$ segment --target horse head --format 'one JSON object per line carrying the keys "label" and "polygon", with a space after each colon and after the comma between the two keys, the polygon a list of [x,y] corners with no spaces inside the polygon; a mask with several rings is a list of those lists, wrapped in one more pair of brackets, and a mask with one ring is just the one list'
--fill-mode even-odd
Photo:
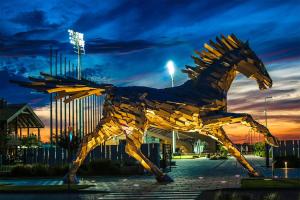
{"label": "horse head", "polygon": [[243,74],[247,77],[256,80],[260,90],[266,89],[272,87],[272,80],[267,71],[265,67],[265,66],[261,60],[250,47],[248,41],[244,43],[243,44],[239,50],[241,60],[234,65],[236,66],[234,66],[239,73]]}
{"label": "horse head", "polygon": [[[196,51],[197,56],[192,56],[196,65],[195,67],[189,66],[187,65],[183,72],[188,74],[191,79],[199,79],[200,76],[202,82],[207,80],[207,76],[211,76],[206,73],[204,77],[200,75],[202,75],[204,71],[211,71],[211,73],[222,73],[225,77],[227,72],[235,72],[243,74],[247,77],[251,78],[256,80],[261,90],[269,88],[272,86],[272,80],[269,75],[263,63],[254,52],[250,47],[248,41],[244,42],[240,40],[233,34],[226,36],[221,35],[221,37],[216,37],[216,41],[214,43],[211,39],[208,44],[204,44],[204,49],[200,52]],[[234,80],[230,78],[228,79],[222,79],[227,85]],[[225,71],[221,72],[218,68],[222,67]],[[226,89],[230,89],[227,86]],[[236,76],[232,76],[233,78]]]}

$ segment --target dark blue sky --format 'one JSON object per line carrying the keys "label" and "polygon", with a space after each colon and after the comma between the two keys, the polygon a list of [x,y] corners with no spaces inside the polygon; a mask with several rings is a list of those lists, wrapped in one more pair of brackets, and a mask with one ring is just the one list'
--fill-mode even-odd
{"label": "dark blue sky", "polygon": [[[76,58],[69,43],[67,30],[71,28],[85,34],[86,46],[86,54],[83,59],[84,72],[91,75],[94,80],[112,83],[118,85],[141,85],[153,87],[166,87],[170,85],[170,81],[164,65],[171,58],[176,64],[175,84],[181,84],[187,77],[179,71],[186,64],[192,64],[191,56],[195,49],[201,49],[204,43],[218,35],[234,33],[241,39],[250,41],[250,45],[265,62],[270,73],[274,80],[274,89],[268,93],[278,96],[278,100],[273,105],[274,109],[280,108],[288,110],[300,108],[299,98],[300,94],[299,89],[300,69],[299,65],[300,53],[300,1],[260,1],[225,1],[221,0],[213,1],[185,1],[181,0],[159,1],[67,1],[7,0],[0,3],[0,95],[6,98],[11,102],[29,102],[36,107],[46,106],[48,98],[38,94],[19,88],[8,83],[9,78],[21,78],[30,75],[37,75],[41,71],[49,71],[48,62],[49,46],[56,48],[76,64]],[[239,78],[233,87],[230,98],[234,103],[233,110],[251,109],[254,113],[263,107],[257,99],[249,102],[245,97],[251,100],[251,95],[261,96],[254,82],[250,82],[244,78]],[[299,111],[292,119],[299,123]],[[280,118],[279,114],[274,114],[274,118]]]}

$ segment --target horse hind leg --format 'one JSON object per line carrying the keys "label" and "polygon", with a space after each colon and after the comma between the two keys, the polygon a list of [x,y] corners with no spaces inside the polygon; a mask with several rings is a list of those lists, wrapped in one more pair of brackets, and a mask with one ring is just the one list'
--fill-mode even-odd
{"label": "horse hind leg", "polygon": [[218,128],[220,129],[212,130],[212,132],[208,134],[210,134],[210,136],[214,136],[211,138],[217,138],[217,141],[224,145],[225,147],[231,155],[235,157],[240,164],[246,169],[247,169],[250,176],[260,176],[260,175],[251,165],[245,158],[241,153],[235,146],[231,140],[228,137],[223,129],[224,128]]}
{"label": "horse hind leg", "polygon": [[140,149],[142,142],[142,138],[143,132],[138,130],[139,129],[134,129],[131,134],[126,135],[126,145],[125,149],[126,153],[134,158],[148,171],[149,171],[155,175],[158,182],[173,182],[173,180],[166,174],[165,174],[155,165],[144,155],[143,154]]}
{"label": "horse hind leg", "polygon": [[252,128],[256,131],[264,135],[265,139],[266,142],[272,146],[277,147],[279,146],[278,140],[271,134],[267,127],[264,126],[259,123],[253,119],[251,115],[243,113],[231,113],[226,112],[219,114],[214,117],[210,117],[207,119],[203,118],[203,122],[207,125],[205,126],[210,126],[210,124],[212,124],[212,128],[215,126],[213,122],[214,120],[218,121],[219,125],[222,126],[227,124],[240,123]]}
{"label": "horse hind leg", "polygon": [[91,134],[88,134],[84,136],[79,148],[77,152],[76,158],[73,162],[71,167],[68,173],[64,178],[64,182],[78,183],[78,179],[76,177],[76,173],[81,165],[84,161],[89,152],[104,142],[112,135],[117,135],[123,131],[117,127],[119,126],[113,126],[114,122],[105,120],[104,120],[99,123],[99,124]]}

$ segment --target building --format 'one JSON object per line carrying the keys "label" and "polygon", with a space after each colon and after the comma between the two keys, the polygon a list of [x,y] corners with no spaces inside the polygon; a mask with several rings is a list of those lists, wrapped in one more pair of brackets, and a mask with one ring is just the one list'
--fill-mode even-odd
{"label": "building", "polygon": [[[215,153],[217,150],[217,142],[213,139],[207,136],[196,133],[191,132],[185,133],[181,132],[177,132],[176,135],[176,149],[179,150],[179,148],[181,153]],[[172,132],[164,130],[151,127],[147,130],[147,136],[150,136],[155,138],[159,138],[163,143],[172,144]]]}
{"label": "building", "polygon": [[38,138],[40,141],[40,128],[44,127],[43,123],[34,112],[31,107],[27,104],[8,104],[5,100],[1,98],[0,101],[0,164],[2,161],[6,162],[7,160],[11,160],[17,156],[17,151],[20,144],[20,138],[24,135],[21,131],[25,132],[25,135],[29,136],[31,129],[37,129],[38,134]]}

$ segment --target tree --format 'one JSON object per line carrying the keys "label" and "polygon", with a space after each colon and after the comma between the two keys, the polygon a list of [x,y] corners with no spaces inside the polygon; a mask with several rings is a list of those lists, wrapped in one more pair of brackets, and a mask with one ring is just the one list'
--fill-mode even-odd
{"label": "tree", "polygon": [[21,144],[22,146],[31,147],[36,147],[40,145],[38,139],[36,135],[32,134],[28,135],[30,136],[25,136],[21,138],[20,139]]}
{"label": "tree", "polygon": [[254,154],[258,156],[265,157],[265,143],[263,142],[258,142],[254,144]]}
{"label": "tree", "polygon": [[227,148],[223,146],[222,145],[220,149],[220,153],[221,157],[223,157],[227,158],[228,152]]}
{"label": "tree", "polygon": [[6,161],[8,146],[7,146],[9,139],[10,141],[10,138],[6,133],[0,132],[0,164],[6,163]]}

